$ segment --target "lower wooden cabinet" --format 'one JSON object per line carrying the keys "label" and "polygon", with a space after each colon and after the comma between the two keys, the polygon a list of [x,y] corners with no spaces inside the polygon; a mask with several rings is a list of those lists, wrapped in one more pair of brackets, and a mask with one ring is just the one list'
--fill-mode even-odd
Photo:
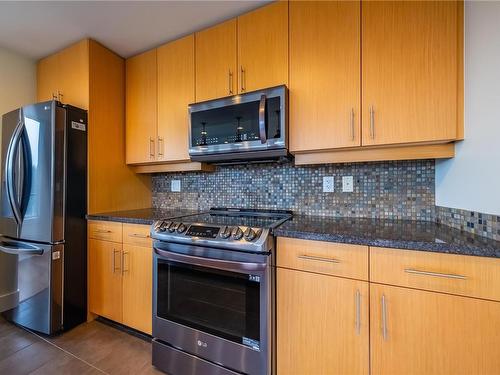
{"label": "lower wooden cabinet", "polygon": [[122,288],[121,261],[122,245],[118,243],[93,239],[89,239],[88,243],[89,275],[89,310],[94,313],[118,322],[122,321]]}
{"label": "lower wooden cabinet", "polygon": [[123,244],[123,251],[123,324],[132,327],[148,334],[152,334],[152,252],[151,247],[148,248],[126,244]]}
{"label": "lower wooden cabinet", "polygon": [[[123,224],[123,238],[122,236],[122,223],[102,222],[89,222],[89,228],[97,228],[101,231],[89,230],[88,250],[89,272],[89,311],[93,313],[123,324],[148,334],[152,334],[152,253],[151,240],[149,236],[149,226],[129,224]],[[116,242],[93,238],[105,233],[116,232],[119,228],[120,238],[112,237]]]}
{"label": "lower wooden cabinet", "polygon": [[369,365],[368,282],[341,278],[300,271],[278,268],[277,273],[277,371],[278,375],[355,374],[368,374]]}
{"label": "lower wooden cabinet", "polygon": [[489,301],[438,293],[384,285],[370,284],[370,301],[371,375],[379,375],[414,375],[500,374],[500,303]]}

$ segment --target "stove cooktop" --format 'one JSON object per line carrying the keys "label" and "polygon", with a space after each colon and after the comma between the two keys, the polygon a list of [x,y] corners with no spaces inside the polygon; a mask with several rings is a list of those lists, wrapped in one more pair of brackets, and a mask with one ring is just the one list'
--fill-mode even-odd
{"label": "stove cooktop", "polygon": [[273,229],[292,217],[292,212],[281,210],[259,210],[228,208],[212,208],[208,212],[165,220],[159,220],[154,223],[151,230],[151,237],[159,241],[179,243],[195,243],[200,246],[212,246],[245,251],[266,251],[268,239]]}

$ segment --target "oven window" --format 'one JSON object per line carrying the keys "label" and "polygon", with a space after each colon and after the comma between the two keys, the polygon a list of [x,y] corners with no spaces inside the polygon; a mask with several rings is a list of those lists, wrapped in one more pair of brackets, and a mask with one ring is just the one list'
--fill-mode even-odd
{"label": "oven window", "polygon": [[[230,144],[248,141],[260,141],[259,132],[259,101],[244,103],[192,113],[191,118],[191,128],[192,146],[198,146],[219,145]],[[267,99],[266,104],[266,121],[267,127],[266,131],[268,139],[278,139],[281,137],[280,130],[280,97],[272,97]]]}
{"label": "oven window", "polygon": [[201,267],[163,261],[158,258],[157,313],[158,317],[171,321],[248,346],[259,349],[260,333],[260,284],[255,276],[217,270]]}

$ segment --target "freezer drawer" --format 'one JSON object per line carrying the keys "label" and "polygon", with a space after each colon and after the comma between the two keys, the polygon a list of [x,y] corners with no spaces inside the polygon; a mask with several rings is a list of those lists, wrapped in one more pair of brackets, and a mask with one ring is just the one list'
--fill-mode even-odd
{"label": "freezer drawer", "polygon": [[9,271],[3,274],[0,280],[0,289],[7,294],[17,295],[15,306],[6,306],[10,308],[3,313],[6,319],[30,329],[47,334],[50,334],[61,329],[63,322],[62,314],[63,294],[62,276],[63,270],[64,245],[43,245],[33,244],[2,238],[0,242],[0,252],[3,262],[10,265]]}

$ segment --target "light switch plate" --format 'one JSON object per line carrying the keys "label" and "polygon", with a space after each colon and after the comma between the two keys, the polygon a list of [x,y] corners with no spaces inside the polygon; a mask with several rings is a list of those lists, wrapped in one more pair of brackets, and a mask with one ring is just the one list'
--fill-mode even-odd
{"label": "light switch plate", "polygon": [[180,192],[181,190],[181,181],[179,180],[172,180],[171,183],[171,192]]}
{"label": "light switch plate", "polygon": [[342,179],[342,191],[345,192],[353,192],[353,176],[343,176]]}
{"label": "light switch plate", "polygon": [[323,192],[334,192],[334,176],[323,176]]}

